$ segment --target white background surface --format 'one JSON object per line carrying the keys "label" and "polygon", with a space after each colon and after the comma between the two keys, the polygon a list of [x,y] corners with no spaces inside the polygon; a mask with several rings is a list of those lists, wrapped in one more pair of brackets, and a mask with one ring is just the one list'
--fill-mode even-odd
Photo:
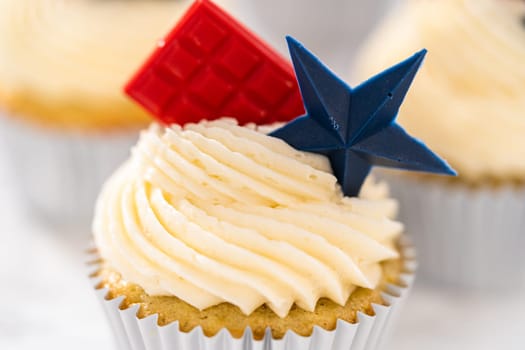
{"label": "white background surface", "polygon": [[[89,232],[77,232],[47,228],[33,221],[22,209],[8,175],[0,146],[0,201],[0,220],[2,224],[0,250],[0,299],[2,303],[2,314],[0,318],[0,350],[62,349],[91,350],[107,350],[114,349],[110,333],[86,275],[84,250],[89,245]],[[517,293],[512,296],[497,292],[491,295],[477,296],[447,292],[417,285],[406,307],[389,350],[442,350],[488,349],[525,350],[525,297]],[[506,292],[502,285],[501,291]]]}

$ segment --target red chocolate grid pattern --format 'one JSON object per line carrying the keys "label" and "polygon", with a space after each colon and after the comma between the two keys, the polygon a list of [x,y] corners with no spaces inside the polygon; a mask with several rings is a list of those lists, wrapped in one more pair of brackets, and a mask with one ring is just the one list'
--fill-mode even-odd
{"label": "red chocolate grid pattern", "polygon": [[197,0],[174,29],[158,47],[150,58],[126,86],[126,93],[147,109],[161,121],[166,124],[177,123],[197,122],[203,119],[214,119],[226,116],[234,117],[242,124],[253,122],[259,124],[267,124],[279,121],[288,121],[305,113],[300,93],[292,65],[217,6],[207,0]]}

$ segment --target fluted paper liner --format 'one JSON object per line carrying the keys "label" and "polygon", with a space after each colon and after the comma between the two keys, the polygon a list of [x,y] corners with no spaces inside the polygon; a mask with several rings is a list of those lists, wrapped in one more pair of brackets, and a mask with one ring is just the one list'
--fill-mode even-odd
{"label": "fluted paper liner", "polygon": [[406,226],[406,232],[413,240],[421,259],[418,268],[418,277],[427,283],[446,287],[487,292],[503,287],[510,292],[525,288],[525,259],[523,253],[525,245],[525,186],[508,185],[471,187],[464,184],[427,179],[421,179],[385,172],[377,175],[389,182],[392,194],[400,203],[400,219]]}
{"label": "fluted paper liner", "polygon": [[[329,331],[317,326],[315,327],[311,336],[306,337],[298,335],[292,331],[288,331],[282,339],[273,339],[269,328],[262,340],[254,340],[251,330],[247,328],[242,338],[236,339],[225,329],[221,330],[218,334],[212,337],[205,336],[200,326],[189,332],[180,332],[178,321],[165,326],[158,326],[157,321],[158,316],[154,315],[141,319],[136,316],[140,306],[134,305],[122,311],[119,307],[124,299],[123,296],[110,300],[105,299],[108,289],[97,289],[96,293],[104,309],[114,333],[118,348],[124,350],[169,350],[173,349],[182,350],[376,350],[384,347],[393,326],[396,322],[399,310],[407,295],[413,282],[416,265],[414,249],[408,240],[402,238],[400,245],[404,259],[403,273],[400,277],[400,281],[403,287],[389,284],[382,295],[386,305],[373,304],[374,316],[358,313],[358,322],[354,324],[339,320],[335,330]],[[95,286],[101,282],[98,278],[92,278]]]}
{"label": "fluted paper liner", "polygon": [[20,121],[13,117],[0,116],[0,138],[8,152],[9,163],[5,166],[13,172],[17,192],[33,212],[54,224],[67,224],[88,228],[93,214],[93,205],[103,183],[109,176],[127,157],[130,149],[138,140],[138,131],[87,133],[80,131],[54,130]]}

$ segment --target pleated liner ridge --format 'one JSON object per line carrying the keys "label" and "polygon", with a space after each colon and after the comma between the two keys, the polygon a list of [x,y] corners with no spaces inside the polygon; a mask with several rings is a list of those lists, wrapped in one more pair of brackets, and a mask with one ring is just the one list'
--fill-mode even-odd
{"label": "pleated liner ridge", "polygon": [[[251,329],[247,328],[242,338],[234,338],[226,329],[222,329],[219,333],[212,337],[204,335],[202,328],[198,326],[189,332],[181,332],[177,321],[164,326],[159,326],[157,322],[158,315],[152,315],[142,319],[138,317],[139,305],[135,305],[123,310],[119,309],[125,297],[121,296],[107,301],[108,289],[104,288],[95,290],[98,299],[102,305],[111,326],[119,349],[124,350],[322,350],[375,350],[384,348],[389,339],[392,327],[396,322],[399,315],[399,310],[403,304],[411,288],[414,278],[414,273],[417,266],[414,247],[407,238],[403,237],[400,241],[400,247],[404,260],[403,272],[400,276],[400,284],[405,286],[388,285],[382,295],[386,305],[372,304],[375,315],[371,316],[361,312],[358,313],[358,322],[353,324],[341,320],[337,321],[336,329],[328,331],[316,325],[311,335],[306,337],[299,335],[292,331],[288,331],[282,339],[273,339],[269,327],[261,340],[254,340]],[[91,280],[95,287],[102,281],[97,277],[92,277]],[[91,265],[94,269],[92,273],[96,272],[99,267]]]}

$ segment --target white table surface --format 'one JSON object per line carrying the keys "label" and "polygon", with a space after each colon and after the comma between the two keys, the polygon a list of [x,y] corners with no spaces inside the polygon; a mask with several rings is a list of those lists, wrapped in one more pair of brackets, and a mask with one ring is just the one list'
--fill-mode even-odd
{"label": "white table surface", "polygon": [[[0,350],[90,349],[107,350],[113,349],[113,343],[104,317],[85,274],[83,251],[89,242],[89,233],[61,232],[43,227],[24,215],[4,166],[0,166],[0,218],[2,225],[0,251],[0,300],[2,304],[2,316],[0,320]],[[455,293],[432,290],[427,287],[417,285],[407,304],[389,349],[418,350],[500,349],[515,350],[525,349],[525,297],[516,295],[512,297],[459,295]],[[5,164],[2,154],[0,149],[0,164]]]}

